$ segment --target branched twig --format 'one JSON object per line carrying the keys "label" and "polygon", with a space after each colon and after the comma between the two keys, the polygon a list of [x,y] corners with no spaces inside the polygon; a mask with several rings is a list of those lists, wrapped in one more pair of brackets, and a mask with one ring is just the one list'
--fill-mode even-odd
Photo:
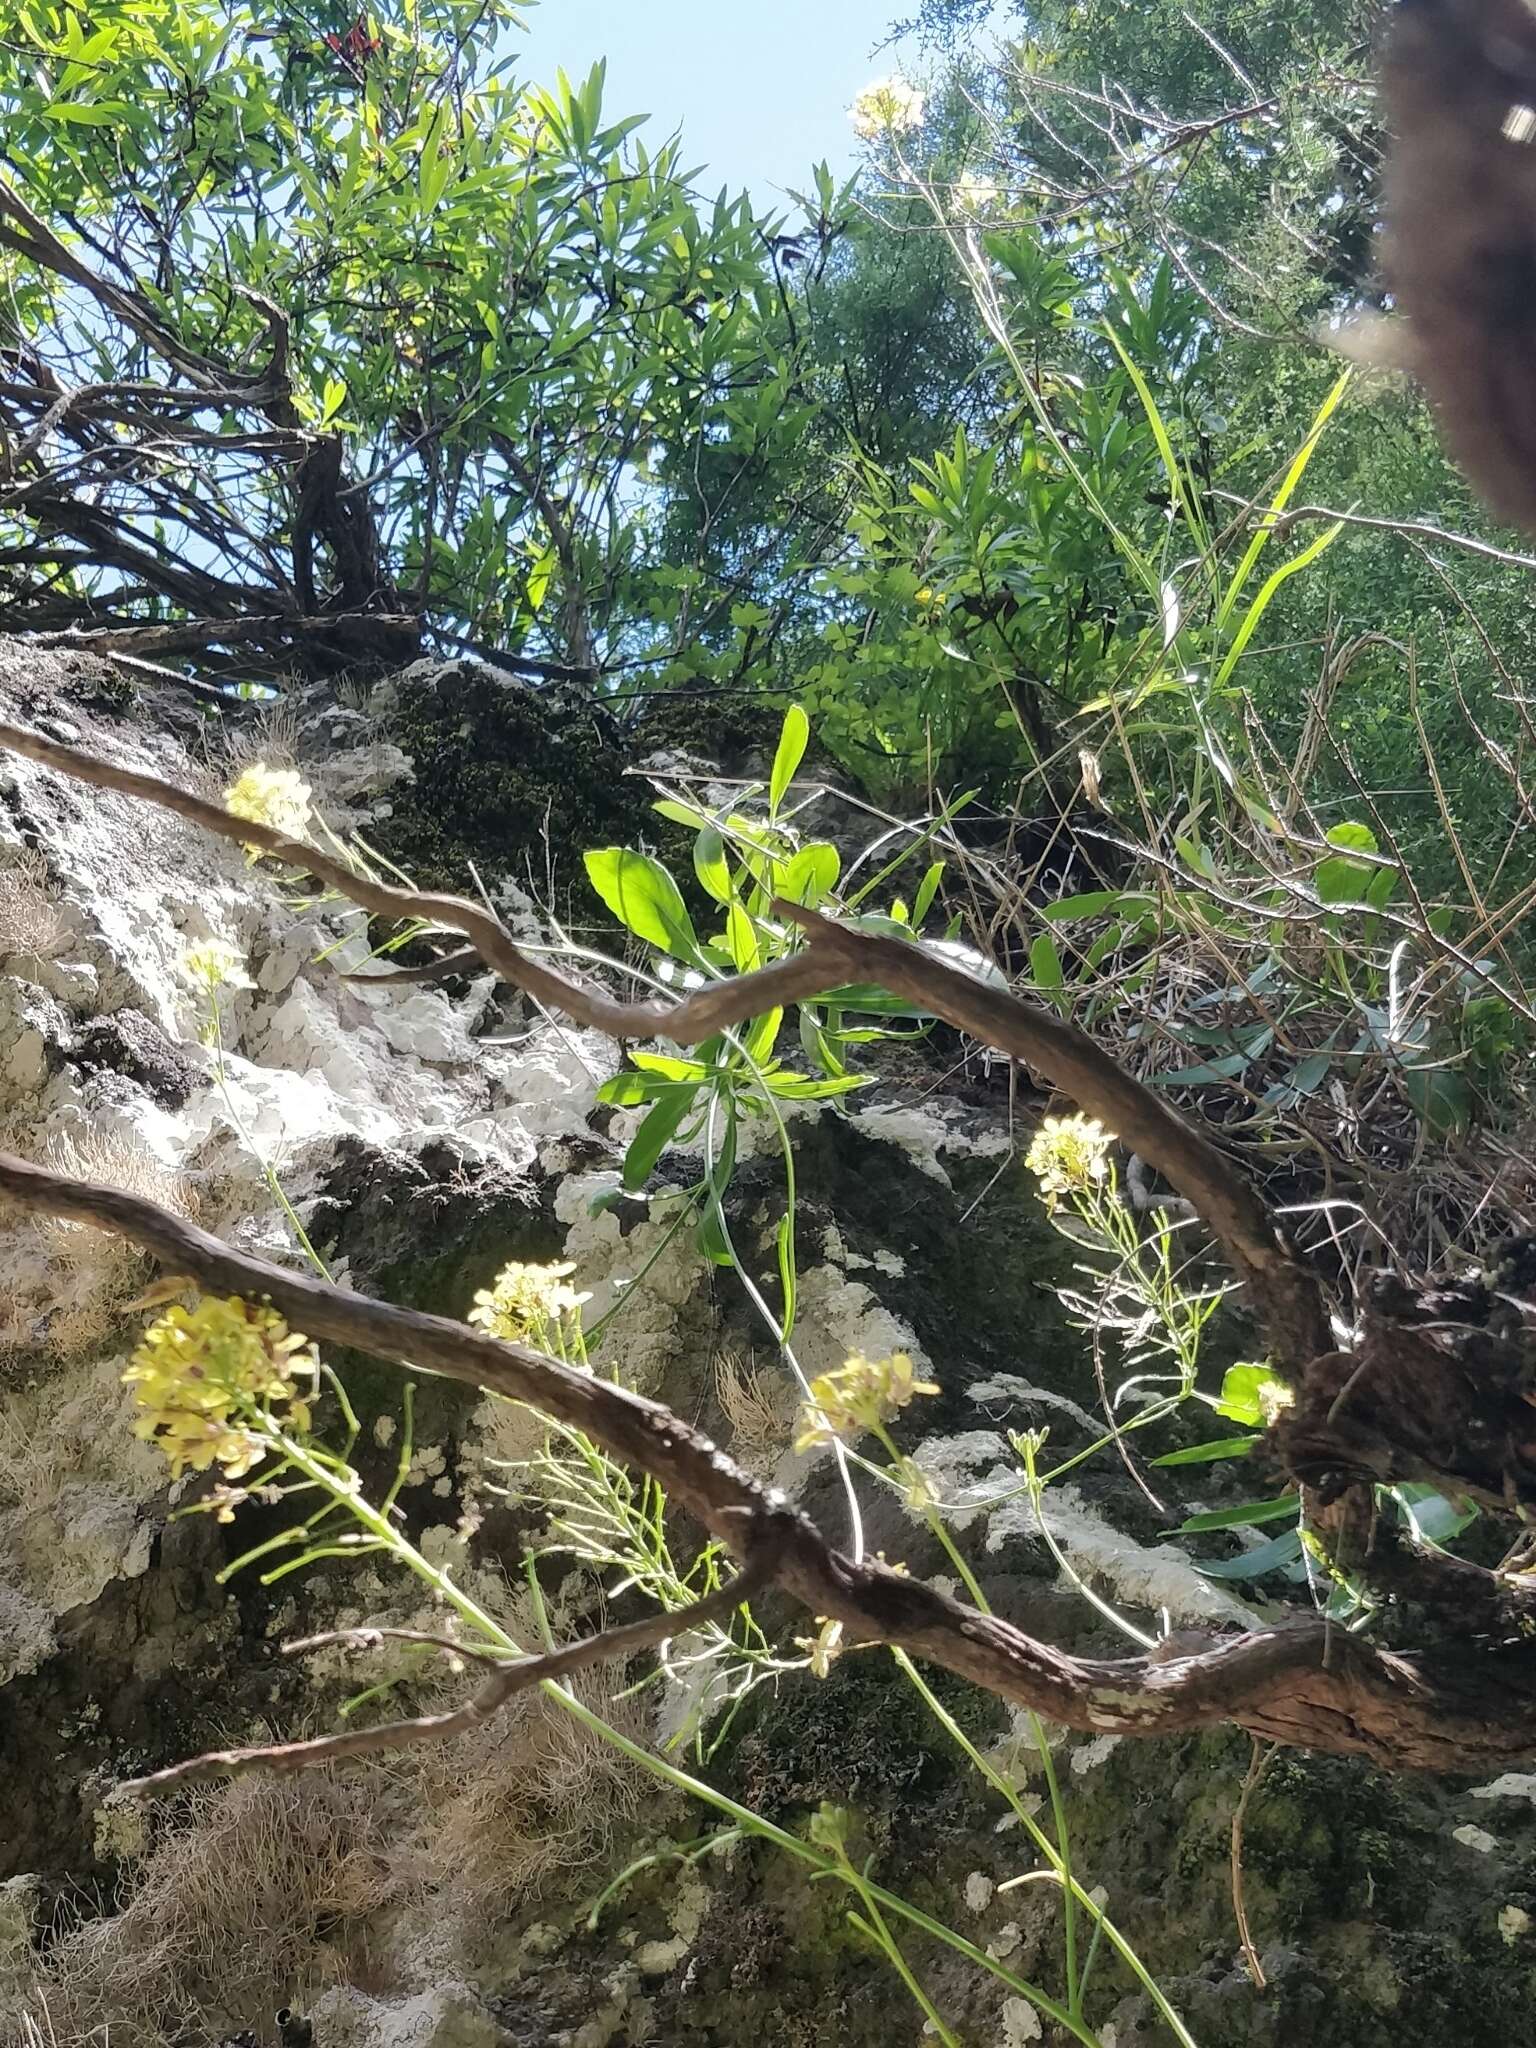
{"label": "branched twig", "polygon": [[873,1560],[857,1563],[832,1548],[808,1519],[751,1479],[709,1440],[665,1408],[613,1383],[446,1319],[359,1296],[244,1254],[141,1196],[75,1181],[0,1153],[0,1192],[31,1212],[54,1215],[126,1237],[208,1292],[268,1301],[297,1332],[520,1400],[585,1433],[617,1459],[652,1476],[669,1498],[740,1559],[766,1558],[773,1581],[813,1615],[841,1622],[849,1641],[894,1644],[1054,1721],[1085,1732],[1151,1736],[1235,1722],[1265,1740],[1370,1758],[1384,1766],[1479,1774],[1536,1760],[1536,1655],[1522,1640],[1471,1658],[1461,1644],[1413,1658],[1332,1631],[1319,1620],[1255,1631],[1177,1658],[1076,1658]]}
{"label": "branched twig", "polygon": [[[117,1787],[120,1798],[164,1795],[207,1778],[240,1776],[260,1769],[285,1774],[370,1754],[450,1739],[488,1721],[518,1693],[599,1662],[621,1659],[734,1613],[751,1593],[772,1577],[776,1561],[770,1534],[753,1543],[743,1569],[732,1582],[684,1609],[664,1612],[595,1635],[550,1653],[502,1662],[476,1693],[456,1708],[442,1713],[401,1719],[306,1740],[209,1752]],[[484,1654],[434,1636],[413,1631],[367,1630],[321,1636],[290,1646],[295,1652],[352,1636],[377,1639],[388,1636],[434,1644],[486,1663]]]}
{"label": "branched twig", "polygon": [[199,651],[214,645],[292,641],[362,632],[373,635],[397,634],[404,640],[420,640],[422,619],[411,613],[340,612],[315,615],[242,616],[223,619],[192,619],[161,624],[124,625],[94,629],[76,628],[20,635],[23,644],[49,649],[90,653],[148,655]]}
{"label": "branched twig", "polygon": [[233,843],[252,845],[318,877],[347,898],[390,920],[428,922],[465,935],[486,965],[516,988],[609,1037],[629,1041],[657,1036],[692,1045],[783,1004],[821,995],[851,982],[876,983],[1045,1075],[1168,1180],[1200,1213],[1238,1275],[1251,1289],[1280,1368],[1295,1374],[1331,1347],[1329,1322],[1318,1278],[1289,1248],[1272,1216],[1231,1162],[1159,1095],[1125,1072],[1075,1025],[946,964],[921,947],[835,922],[794,904],[778,903],[775,910],[807,932],[807,948],[774,965],[699,990],[679,1002],[622,1003],[520,951],[492,912],[464,898],[405,889],[359,874],[343,860],[252,821],[233,817],[217,803],[24,728],[0,723],[0,744],[80,780],[148,800]]}
{"label": "branched twig", "polygon": [[[833,1549],[806,1518],[763,1489],[675,1414],[614,1384],[448,1320],[357,1296],[237,1252],[198,1228],[130,1193],[76,1182],[0,1153],[0,1196],[129,1238],[207,1291],[270,1301],[295,1330],[518,1399],[585,1433],[617,1459],[650,1475],[673,1501],[740,1559],[769,1562],[772,1579],[814,1616],[841,1622],[849,1641],[894,1643],[1013,1702],[1080,1730],[1144,1736],[1234,1721],[1267,1741],[1370,1756],[1386,1766],[1479,1772],[1536,1757],[1536,1653],[1517,1630],[1477,1659],[1459,1645],[1409,1658],[1310,1621],[1250,1633],[1173,1660],[1075,1658],[871,1560],[857,1563]],[[488,967],[524,992],[617,1039],[664,1036],[689,1045],[775,1006],[855,983],[877,983],[1047,1074],[1193,1201],[1252,1290],[1269,1324],[1278,1359],[1296,1373],[1336,1365],[1317,1277],[1286,1247],[1265,1207],[1221,1153],[1070,1024],[947,966],[924,950],[780,903],[776,910],[807,932],[806,950],[770,968],[700,990],[682,1001],[623,1004],[521,952],[491,912],[465,899],[393,887],[355,872],[343,861],[169,784],[16,726],[0,725],[0,743],[82,781],[153,802],[230,841],[255,845],[390,920],[422,920],[463,934]],[[586,1644],[560,1656],[607,1654]]]}

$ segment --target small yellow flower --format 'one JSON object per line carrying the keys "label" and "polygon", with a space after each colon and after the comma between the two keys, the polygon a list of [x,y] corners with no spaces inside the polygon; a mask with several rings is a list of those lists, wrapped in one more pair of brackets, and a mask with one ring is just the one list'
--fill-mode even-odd
{"label": "small yellow flower", "polygon": [[818,1634],[813,1638],[795,1638],[795,1645],[808,1653],[809,1667],[816,1678],[823,1679],[828,1678],[832,1665],[843,1652],[843,1623],[817,1616],[819,1625]]}
{"label": "small yellow flower", "polygon": [[1062,1118],[1046,1117],[1026,1155],[1025,1166],[1036,1178],[1048,1209],[1054,1211],[1062,1195],[1087,1192],[1108,1177],[1108,1153],[1114,1137],[1098,1122],[1079,1113]]}
{"label": "small yellow flower", "polygon": [[211,994],[222,986],[250,988],[254,985],[244,970],[242,955],[235,947],[221,940],[211,939],[186,950],[181,962],[181,971]]}
{"label": "small yellow flower", "polygon": [[500,1338],[515,1342],[533,1338],[536,1343],[547,1344],[560,1334],[567,1319],[575,1317],[591,1294],[575,1292],[565,1283],[576,1269],[573,1262],[543,1265],[512,1262],[499,1273],[491,1289],[477,1291],[468,1320]]}
{"label": "small yellow flower", "polygon": [[[307,1337],[291,1332],[274,1310],[238,1298],[209,1298],[190,1309],[178,1304],[149,1325],[121,1377],[134,1388],[139,1415],[133,1428],[141,1439],[159,1443],[177,1477],[186,1469],[205,1471],[217,1465],[230,1482],[245,1476],[268,1454],[272,1407],[284,1404],[283,1427],[307,1432],[318,1361]],[[221,1520],[234,1501],[226,1495],[220,1499]]]}
{"label": "small yellow flower", "polygon": [[897,75],[874,82],[858,94],[849,110],[849,118],[855,132],[861,139],[874,140],[886,134],[911,130],[921,126],[926,100],[925,94]]}
{"label": "small yellow flower", "polygon": [[[265,825],[291,840],[304,837],[312,810],[312,789],[294,770],[271,769],[263,761],[244,770],[224,792],[225,807],[233,816]],[[262,849],[247,845],[247,857],[252,862],[262,857]]]}
{"label": "small yellow flower", "polygon": [[851,1356],[843,1366],[810,1382],[811,1403],[801,1409],[800,1428],[794,1446],[797,1451],[837,1440],[851,1440],[890,1420],[918,1394],[936,1395],[940,1390],[936,1384],[916,1380],[912,1359],[903,1351],[872,1362],[859,1353]]}

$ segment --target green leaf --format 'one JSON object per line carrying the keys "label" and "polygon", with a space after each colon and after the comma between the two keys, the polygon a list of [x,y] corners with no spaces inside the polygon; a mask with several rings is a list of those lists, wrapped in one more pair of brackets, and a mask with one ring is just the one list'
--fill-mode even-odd
{"label": "green leaf", "polygon": [[680,891],[668,870],[653,858],[631,850],[612,847],[587,852],[584,858],[590,882],[607,907],[637,937],[667,953],[696,965],[700,960],[700,948]]}
{"label": "green leaf", "polygon": [[808,1101],[832,1098],[871,1085],[875,1077],[846,1074],[816,1080],[792,1073],[778,1073],[768,1077],[767,1085],[771,1093],[783,1099]]}
{"label": "green leaf", "polygon": [[1059,953],[1054,940],[1048,932],[1042,932],[1032,941],[1029,954],[1032,980],[1036,989],[1051,998],[1058,1009],[1063,1007],[1060,997],[1064,987],[1064,976]]}
{"label": "green leaf", "polygon": [[1469,1501],[1459,1505],[1426,1484],[1403,1484],[1391,1488],[1392,1496],[1419,1536],[1432,1543],[1443,1544],[1450,1542],[1479,1516],[1479,1506]]}
{"label": "green leaf", "polygon": [[634,1107],[654,1099],[667,1084],[639,1073],[626,1070],[604,1082],[597,1090],[597,1101],[620,1107]]}
{"label": "green leaf", "polygon": [[776,817],[778,810],[805,752],[809,735],[809,719],[801,705],[793,704],[786,712],[770,776],[769,797],[770,817]]}
{"label": "green leaf", "polygon": [[1175,1084],[1210,1084],[1232,1079],[1242,1074],[1252,1062],[1254,1055],[1251,1051],[1236,1052],[1214,1061],[1200,1063],[1175,1070],[1169,1070],[1146,1077],[1151,1085],[1163,1087]]}
{"label": "green leaf", "polygon": [[812,908],[818,907],[834,891],[840,871],[840,857],[836,848],[828,842],[814,842],[801,848],[784,866],[776,892],[787,900]]}
{"label": "green leaf", "polygon": [[1102,915],[1117,910],[1144,910],[1152,906],[1153,899],[1144,892],[1099,890],[1060,899],[1043,907],[1038,914],[1046,921],[1052,923]]}
{"label": "green leaf", "polygon": [[695,1087],[679,1084],[666,1087],[640,1125],[626,1152],[622,1172],[623,1186],[633,1193],[644,1185],[662,1152],[691,1108],[700,1091]]}
{"label": "green leaf", "polygon": [[1300,1507],[1300,1496],[1296,1493],[1290,1493],[1267,1501],[1243,1503],[1233,1507],[1203,1511],[1186,1518],[1175,1533],[1188,1534],[1237,1527],[1258,1525],[1297,1515]]}
{"label": "green leaf", "polygon": [[1356,903],[1365,900],[1367,891],[1377,871],[1367,863],[1336,854],[1321,861],[1315,871],[1314,884],[1318,897],[1323,904]]}
{"label": "green leaf", "polygon": [[739,972],[749,972],[761,965],[761,952],[758,931],[754,921],[739,901],[732,900],[728,909],[726,932],[727,944],[733,963]]}
{"label": "green leaf", "polygon": [[845,1065],[835,1049],[833,1041],[822,1027],[818,1013],[810,1005],[800,1004],[798,1011],[798,1035],[803,1049],[825,1076],[838,1077],[845,1073]]}
{"label": "green leaf", "polygon": [[1225,1419],[1261,1429],[1268,1425],[1268,1410],[1288,1399],[1289,1390],[1285,1382],[1266,1365],[1259,1363],[1238,1363],[1229,1367],[1224,1375],[1220,1397],[1215,1404],[1215,1412]]}
{"label": "green leaf", "polygon": [[709,824],[708,814],[697,806],[670,799],[658,799],[652,803],[652,810],[671,821],[695,830]]}
{"label": "green leaf", "polygon": [[781,1342],[787,1344],[791,1337],[794,1325],[797,1301],[797,1272],[794,1241],[794,1219],[792,1211],[787,1211],[781,1219],[776,1232],[776,1251],[783,1300]]}
{"label": "green leaf", "polygon": [[699,1251],[710,1263],[729,1268],[734,1262],[728,1245],[724,1237],[713,1205],[708,1205],[701,1216],[696,1235],[696,1240]]}
{"label": "green leaf", "polygon": [[132,121],[134,111],[121,101],[56,101],[41,110],[46,118],[67,123],[93,126],[110,126]]}
{"label": "green leaf", "polygon": [[770,1058],[781,1026],[783,1014],[782,1008],[774,1008],[753,1020],[742,1041],[745,1054],[760,1067]]}
{"label": "green leaf", "polygon": [[1193,1465],[1249,1455],[1260,1439],[1252,1434],[1214,1440],[1172,1452],[1150,1460],[1153,1466],[1172,1467]]}
{"label": "green leaf", "polygon": [[696,1082],[705,1079],[708,1069],[702,1061],[683,1057],[658,1054],[642,1050],[635,1050],[630,1053],[632,1064],[643,1071],[656,1074],[667,1080]]}
{"label": "green leaf", "polygon": [[698,831],[693,850],[694,869],[700,884],[713,899],[722,904],[729,904],[733,898],[730,873],[724,850],[724,840],[718,829],[711,825],[707,825]]}
{"label": "green leaf", "polygon": [[935,899],[946,865],[945,861],[939,860],[931,864],[926,870],[917,890],[912,907],[912,923],[915,929],[921,927]]}
{"label": "green leaf", "polygon": [[1342,821],[1328,828],[1325,834],[1326,843],[1347,852],[1358,852],[1374,855],[1379,852],[1379,845],[1375,834],[1369,825],[1358,821]]}
{"label": "green leaf", "polygon": [[1415,1112],[1431,1134],[1440,1137],[1467,1130],[1471,1124],[1475,1099],[1469,1083],[1461,1072],[1451,1067],[1423,1065],[1406,1068],[1403,1078],[1405,1091]]}

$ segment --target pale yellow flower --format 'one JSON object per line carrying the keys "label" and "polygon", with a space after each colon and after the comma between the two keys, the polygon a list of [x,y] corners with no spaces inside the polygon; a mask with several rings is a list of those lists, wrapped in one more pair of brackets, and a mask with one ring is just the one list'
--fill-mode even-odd
{"label": "pale yellow flower", "polygon": [[[274,769],[259,761],[242,772],[224,791],[225,808],[235,817],[262,824],[289,839],[301,839],[307,830],[312,808],[312,789],[294,770]],[[262,849],[247,845],[247,856],[253,861],[261,857]]]}
{"label": "pale yellow flower", "polygon": [[795,1637],[795,1645],[808,1653],[809,1668],[815,1677],[823,1679],[829,1676],[832,1664],[843,1654],[843,1623],[818,1617],[819,1629],[815,1638]]}
{"label": "pale yellow flower", "polygon": [[[217,1465],[228,1480],[237,1480],[261,1462],[271,1448],[269,1411],[281,1404],[284,1427],[306,1433],[319,1362],[307,1338],[290,1330],[275,1310],[237,1298],[206,1298],[192,1309],[177,1304],[149,1325],[122,1375],[139,1409],[134,1434],[160,1445],[176,1475],[187,1469],[205,1471]],[[221,1519],[234,1502],[225,1495],[219,1502]]]}
{"label": "pale yellow flower", "polygon": [[477,1291],[468,1320],[500,1338],[515,1342],[531,1337],[538,1343],[548,1343],[568,1318],[574,1318],[591,1294],[574,1292],[565,1282],[576,1269],[573,1262],[543,1265],[512,1262],[500,1272],[490,1289]]}
{"label": "pale yellow flower", "polygon": [[817,1444],[857,1438],[876,1426],[885,1424],[917,1395],[936,1395],[940,1390],[936,1384],[917,1380],[911,1357],[904,1352],[896,1352],[875,1362],[855,1353],[840,1367],[813,1380],[810,1385],[811,1403],[802,1408],[795,1449],[800,1452]]}
{"label": "pale yellow flower", "polygon": [[189,979],[211,993],[224,986],[247,988],[254,986],[245,972],[242,955],[235,947],[221,940],[210,939],[188,949],[181,961],[181,970]]}
{"label": "pale yellow flower", "polygon": [[1097,1121],[1078,1113],[1062,1118],[1046,1117],[1026,1155],[1025,1166],[1036,1178],[1048,1209],[1055,1210],[1062,1195],[1088,1192],[1109,1177],[1108,1153],[1114,1137]]}
{"label": "pale yellow flower", "polygon": [[862,139],[869,140],[918,128],[922,122],[926,100],[925,94],[897,75],[873,82],[858,94],[849,110],[849,118],[856,134]]}

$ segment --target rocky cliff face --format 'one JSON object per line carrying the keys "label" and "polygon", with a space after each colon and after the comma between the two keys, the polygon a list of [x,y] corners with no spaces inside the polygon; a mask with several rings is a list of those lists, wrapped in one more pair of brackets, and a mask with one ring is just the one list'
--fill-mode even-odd
{"label": "rocky cliff face", "polygon": [[[286,1780],[246,1778],[146,1812],[111,1800],[115,1781],[208,1746],[324,1728],[381,1666],[283,1658],[280,1643],[327,1627],[434,1624],[421,1588],[375,1559],[326,1558],[288,1579],[224,1569],[295,1510],[256,1502],[230,1526],[182,1510],[197,1493],[136,1437],[121,1376],[149,1267],[89,1230],[0,1216],[0,2037],[30,2043],[313,2042],[317,2048],[639,2044],[918,2040],[922,2015],[844,1919],[846,1903],[759,1845],[678,1858],[713,1822],[567,1711],[538,1697],[453,1747]],[[279,1263],[297,1259],[295,1221],[346,1285],[457,1316],[510,1258],[573,1260],[593,1318],[622,1303],[601,1360],[796,1489],[830,1529],[846,1510],[826,1464],[787,1452],[793,1398],[748,1295],[637,1201],[612,1204],[627,1125],[595,1101],[615,1048],[526,1007],[488,977],[385,990],[342,979],[368,952],[357,918],[159,812],[0,756],[0,1147],[151,1196]],[[1279,1758],[1245,1818],[1247,1906],[1271,1986],[1258,1992],[1240,1960],[1230,1900],[1230,1821],[1249,1750],[1237,1737],[1166,1745],[1059,1742],[1076,1866],[1109,1900],[1202,2043],[1385,2043],[1441,2025],[1465,2042],[1518,2039],[1532,1984],[1536,1780],[1460,1788],[1393,1784],[1341,1763]],[[1099,1438],[1092,1374],[1051,1290],[1063,1260],[1013,1156],[1005,1102],[967,1104],[934,1070],[793,1121],[801,1190],[798,1350],[807,1373],[902,1346],[944,1390],[921,1414],[920,1464],[951,1501],[971,1566],[999,1607],[1054,1641],[1112,1642],[1042,1543],[1006,1432],[1043,1426],[1066,1452]],[[104,666],[0,645],[0,712],[155,774],[216,792],[241,758],[295,759],[329,823],[462,888],[469,855],[513,927],[536,934],[547,836],[556,895],[578,875],[581,846],[637,830],[644,814],[604,735],[484,669],[418,667],[368,697],[214,720],[173,689],[129,689]],[[1058,1982],[1063,1928],[1052,1886],[1005,1887],[1031,1864],[1020,1835],[883,1655],[861,1654],[757,1688],[701,1769],[731,1796],[793,1829],[825,1799],[846,1806],[879,1878],[1033,1981]],[[504,1477],[528,1432],[516,1410],[424,1379],[400,1507],[419,1548],[517,1631],[533,1628],[520,1565],[532,1524]],[[1221,1623],[1237,1597],[1201,1575],[1115,1461],[1092,1460],[1049,1494],[1051,1531],[1080,1579],[1154,1627]],[[949,1951],[925,1959],[927,1988],[968,2043],[1052,2039],[1037,2010]],[[402,1375],[357,1357],[336,1361],[358,1414],[364,1481],[384,1485],[399,1463]],[[629,1740],[660,1740],[688,1723],[683,1663],[671,1683],[615,1703],[616,1673],[581,1690]],[[782,1195],[768,1155],[744,1160],[732,1189],[732,1229],[766,1277]],[[1024,1775],[1028,1734],[996,1702],[938,1688],[969,1741]],[[927,1573],[944,1565],[899,1504],[871,1497],[869,1543]],[[1107,1956],[1096,1965],[1120,1989],[1102,2048],[1170,2038],[1145,1997]],[[451,1677],[396,1658],[392,1705],[456,1697]],[[591,1624],[600,1583],[579,1571],[550,1586],[569,1627]],[[191,955],[227,948],[217,1048]],[[586,1910],[617,1871],[642,1866],[590,1926]]]}

